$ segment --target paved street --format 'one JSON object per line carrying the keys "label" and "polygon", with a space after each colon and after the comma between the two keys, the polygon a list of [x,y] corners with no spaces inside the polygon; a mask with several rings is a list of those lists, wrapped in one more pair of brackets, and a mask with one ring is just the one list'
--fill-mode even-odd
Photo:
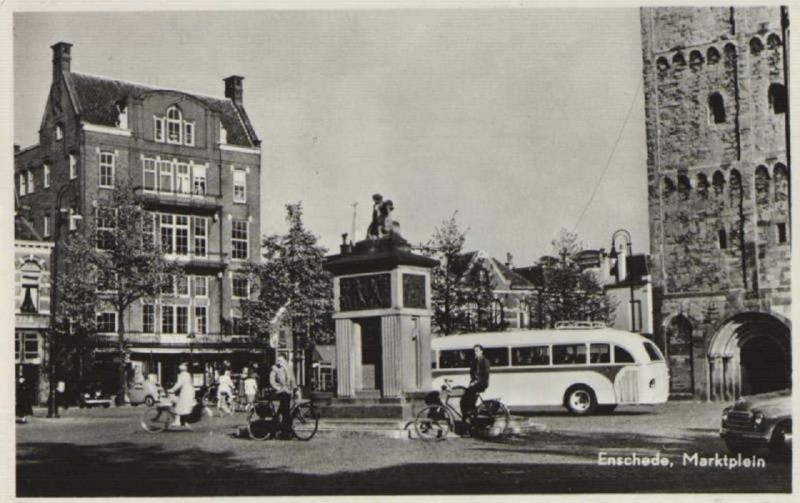
{"label": "paved street", "polygon": [[[671,403],[656,409],[622,408],[612,415],[576,418],[557,410],[537,412],[530,417],[548,427],[546,431],[495,442],[456,438],[433,444],[418,441],[368,437],[346,438],[315,438],[310,441],[256,441],[233,437],[236,425],[245,423],[244,415],[214,419],[192,431],[173,431],[152,435],[142,431],[137,422],[143,407],[67,411],[59,421],[35,417],[30,424],[17,425],[18,496],[114,496],[375,494],[466,493],[690,492],[786,492],[790,490],[790,463],[767,460],[764,468],[739,468],[683,466],[683,456],[698,453],[698,458],[726,453],[717,433],[721,404]],[[598,454],[603,451],[609,456],[668,457],[673,467],[631,466],[598,466]]]}

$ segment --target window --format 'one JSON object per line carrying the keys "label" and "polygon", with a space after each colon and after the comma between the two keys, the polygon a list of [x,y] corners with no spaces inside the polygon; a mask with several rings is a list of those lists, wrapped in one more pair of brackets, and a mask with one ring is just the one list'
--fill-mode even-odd
{"label": "window", "polygon": [[238,298],[248,298],[250,293],[249,288],[249,280],[246,276],[234,275],[232,281],[233,297]]}
{"label": "window", "polygon": [[231,320],[231,333],[237,335],[246,334],[247,332],[246,328],[241,317],[236,316],[232,316],[230,322]]}
{"label": "window", "polygon": [[718,93],[712,93],[708,99],[708,109],[709,123],[720,124],[725,123],[726,119],[723,97]]}
{"label": "window", "polygon": [[114,184],[114,171],[115,157],[113,153],[107,152],[100,152],[100,178],[99,183],[100,187],[113,188]]}
{"label": "window", "polygon": [[142,329],[143,333],[155,333],[155,306],[151,304],[147,304],[143,306],[142,317]]}
{"label": "window", "polygon": [[165,125],[165,119],[162,117],[154,117],[154,137],[155,141],[160,142],[164,142],[165,140],[164,133]]}
{"label": "window", "polygon": [[116,313],[112,312],[104,312],[97,315],[97,331],[100,333],[115,333],[117,330]]}
{"label": "window", "polygon": [[768,169],[764,165],[758,166],[755,172],[755,182],[756,202],[760,205],[765,205],[769,203],[770,185],[770,177]]}
{"label": "window", "polygon": [[752,53],[756,55],[760,53],[764,48],[764,47],[763,43],[759,37],[753,37],[750,41],[750,49]]}
{"label": "window", "polygon": [[718,50],[714,47],[710,47],[707,52],[707,60],[709,64],[715,64],[719,61],[721,56]]}
{"label": "window", "polygon": [[21,196],[23,196],[27,194],[27,180],[25,172],[21,172],[19,175],[19,192]]}
{"label": "window", "polygon": [[22,334],[16,332],[15,337],[15,359],[18,364],[21,360],[21,340]]}
{"label": "window", "polygon": [[463,349],[459,350],[441,350],[439,353],[439,369],[458,368],[469,368],[471,362],[472,354],[474,354],[472,349]]}
{"label": "window", "polygon": [[650,361],[663,361],[664,359],[659,349],[651,342],[644,342],[644,347],[648,354]]}
{"label": "window", "polygon": [[162,249],[165,254],[188,255],[189,225],[189,217],[185,215],[160,214],[160,232]]}
{"label": "window", "polygon": [[74,154],[69,154],[69,167],[70,179],[74,179],[78,177],[77,170],[77,156]]}
{"label": "window", "polygon": [[98,208],[96,214],[96,246],[98,250],[113,250],[115,242],[116,218],[115,211],[111,208]]}
{"label": "window", "polygon": [[194,331],[198,334],[207,334],[208,326],[207,321],[207,308],[204,306],[195,306],[195,324]]}
{"label": "window", "polygon": [[690,199],[691,191],[691,184],[687,176],[679,175],[678,178],[678,190],[679,196],[681,201],[687,201]]}
{"label": "window", "polygon": [[171,275],[167,275],[164,281],[161,285],[160,291],[162,295],[171,295],[169,296],[175,295],[175,277]]}
{"label": "window", "polygon": [[550,361],[550,350],[549,346],[533,346],[529,347],[524,347],[512,348],[512,366],[531,365],[549,365]]}
{"label": "window", "polygon": [[235,169],[233,172],[233,201],[236,203],[246,203],[246,171],[241,169]]}
{"label": "window", "polygon": [[610,363],[611,359],[610,348],[610,344],[590,344],[590,363],[595,364],[599,364]]}
{"label": "window", "polygon": [[159,191],[169,192],[173,191],[173,164],[169,161],[158,161],[159,169]]}
{"label": "window", "polygon": [[719,229],[718,232],[718,240],[719,250],[723,250],[727,249],[727,235],[725,229]]}
{"label": "window", "polygon": [[45,237],[49,237],[50,235],[50,231],[49,218],[48,214],[43,217],[43,236]]}
{"label": "window", "polygon": [[784,85],[777,83],[773,83],[769,86],[768,93],[768,98],[771,110],[775,114],[785,114],[787,109],[787,97]]}
{"label": "window", "polygon": [[175,191],[179,193],[187,194],[191,193],[191,186],[190,166],[185,163],[178,163],[177,165],[175,183]]}
{"label": "window", "polygon": [[205,257],[207,254],[208,226],[208,222],[206,217],[193,217],[194,227],[194,255],[198,257]]}
{"label": "window", "polygon": [[64,135],[64,130],[62,125],[58,123],[55,127],[55,138],[58,142],[58,140],[62,140]]}
{"label": "window", "polygon": [[168,305],[161,305],[161,328],[162,333],[169,334],[175,333],[175,327],[174,306]]}
{"label": "window", "polygon": [[194,276],[192,280],[193,284],[193,292],[195,297],[208,297],[208,291],[207,276]]}
{"label": "window", "polygon": [[44,163],[43,168],[43,177],[44,175],[43,186],[45,188],[49,188],[51,184],[50,177],[50,165]]}
{"label": "window", "polygon": [[36,262],[30,261],[26,261],[21,267],[22,276],[21,281],[23,299],[19,311],[23,313],[37,313],[39,310],[39,286],[42,269]]}
{"label": "window", "polygon": [[143,161],[143,190],[148,191],[157,191],[157,174],[156,163],[155,159],[151,159],[145,158]]}
{"label": "window", "polygon": [[194,146],[194,132],[195,128],[194,122],[184,122],[184,132],[185,144],[190,146]]}
{"label": "window", "polygon": [[626,350],[620,347],[615,345],[614,348],[614,359],[615,363],[635,363],[635,361],[631,354]]}
{"label": "window", "polygon": [[785,223],[777,223],[777,239],[779,244],[787,243],[788,239],[787,234],[787,227]]}
{"label": "window", "polygon": [[167,110],[167,116],[166,120],[167,126],[167,143],[176,143],[178,144],[182,142],[181,134],[182,132],[182,115],[180,111],[177,107],[172,107]]}
{"label": "window", "polygon": [[24,356],[23,360],[27,362],[40,358],[39,351],[39,338],[37,334],[29,333],[25,333],[23,340],[23,350]]}
{"label": "window", "polygon": [[701,173],[697,175],[697,193],[699,197],[703,200],[708,200],[708,195],[709,183],[707,178],[705,174]]}
{"label": "window", "polygon": [[232,220],[232,259],[242,259],[246,260],[248,257],[248,222],[244,220]]}
{"label": "window", "polygon": [[34,193],[35,189],[34,180],[34,175],[33,170],[28,170],[27,173],[27,190],[28,194],[30,194]]}
{"label": "window", "polygon": [[206,166],[202,165],[195,165],[193,168],[193,190],[194,194],[201,195],[206,194]]}
{"label": "window", "polygon": [[[489,362],[491,367],[503,367],[509,365],[509,352],[507,347],[502,347],[500,348],[484,348],[483,353]],[[471,354],[474,355],[474,350],[471,350]]]}
{"label": "window", "polygon": [[553,365],[566,364],[585,364],[587,355],[585,344],[573,344],[569,345],[553,345]]}
{"label": "window", "polygon": [[176,314],[176,333],[184,334],[189,332],[188,327],[188,306],[175,306]]}
{"label": "window", "polygon": [[178,296],[189,296],[189,281],[187,276],[183,275],[176,278],[176,288]]}

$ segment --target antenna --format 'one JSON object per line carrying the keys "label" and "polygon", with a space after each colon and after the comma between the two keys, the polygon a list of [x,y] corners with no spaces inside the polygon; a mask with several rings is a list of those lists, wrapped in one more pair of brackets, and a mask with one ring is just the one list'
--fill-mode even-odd
{"label": "antenna", "polygon": [[357,212],[357,210],[358,202],[356,202],[352,204],[353,210],[352,229],[351,236],[351,242],[352,244],[352,239],[354,239],[356,226]]}

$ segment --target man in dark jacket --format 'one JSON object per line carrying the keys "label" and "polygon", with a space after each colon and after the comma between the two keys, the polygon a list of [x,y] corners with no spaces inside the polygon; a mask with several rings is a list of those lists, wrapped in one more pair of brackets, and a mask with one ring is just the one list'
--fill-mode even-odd
{"label": "man in dark jacket", "polygon": [[470,382],[460,402],[462,416],[465,420],[475,407],[478,394],[486,390],[489,384],[490,364],[483,354],[483,348],[479,343],[473,347],[475,356],[470,367]]}

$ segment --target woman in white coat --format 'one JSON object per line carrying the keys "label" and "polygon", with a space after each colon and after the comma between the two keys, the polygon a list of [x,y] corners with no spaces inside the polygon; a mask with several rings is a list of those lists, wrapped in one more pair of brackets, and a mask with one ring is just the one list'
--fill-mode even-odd
{"label": "woman in white coat", "polygon": [[192,412],[195,402],[195,389],[190,375],[188,371],[188,364],[184,362],[179,365],[179,373],[176,384],[168,390],[171,393],[177,393],[177,395],[173,400],[175,405],[174,409],[176,414],[175,426],[185,425],[184,417]]}

